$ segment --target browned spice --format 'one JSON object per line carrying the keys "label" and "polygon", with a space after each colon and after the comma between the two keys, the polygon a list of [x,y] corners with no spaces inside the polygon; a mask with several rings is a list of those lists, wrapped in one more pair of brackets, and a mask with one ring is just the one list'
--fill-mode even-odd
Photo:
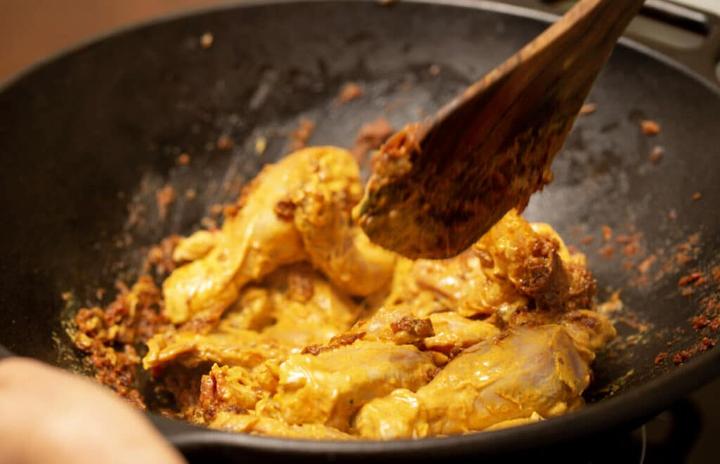
{"label": "browned spice", "polygon": [[135,202],[131,202],[128,206],[128,212],[127,227],[132,228],[142,223],[144,219],[143,216],[146,210],[145,205]]}
{"label": "browned spice", "polygon": [[440,66],[436,64],[432,64],[428,69],[429,74],[432,76],[437,76],[439,75],[441,71],[441,67]]}
{"label": "browned spice", "polygon": [[589,115],[593,113],[597,111],[597,105],[594,103],[586,103],[584,104],[583,104],[579,112],[580,116]]}
{"label": "browned spice", "polygon": [[[636,256],[641,250],[641,243],[642,233],[637,233],[623,234],[618,234],[615,239],[615,242],[622,246],[622,254],[626,257],[630,258]],[[635,266],[634,262],[630,260],[626,260],[623,264],[627,270]]]}
{"label": "browned spice", "polygon": [[430,319],[422,319],[406,316],[399,320],[391,323],[391,329],[394,333],[405,332],[414,337],[422,338],[431,337],[435,334]]}
{"label": "browned spice", "polygon": [[143,342],[167,324],[161,312],[162,304],[161,292],[149,276],[141,276],[130,292],[123,283],[118,283],[119,295],[105,309],[94,307],[80,309],[74,319],[78,331],[72,336],[75,346],[89,355],[86,359],[94,369],[96,380],[109,386],[119,394],[142,409],[146,408],[143,399],[137,388],[136,376],[140,358],[135,349],[135,343]]}
{"label": "browned spice", "polygon": [[611,240],[613,236],[613,229],[606,225],[601,226],[601,231],[603,239],[603,240],[607,242]]}
{"label": "browned spice", "polygon": [[693,201],[699,201],[701,198],[702,200],[702,194],[699,192],[694,192],[691,197]]}
{"label": "browned spice", "polygon": [[163,187],[156,192],[156,202],[159,216],[162,221],[166,218],[169,208],[173,203],[175,201],[176,195],[174,188],[168,184]]}
{"label": "browned spice", "polygon": [[353,344],[357,340],[361,339],[365,336],[366,332],[360,332],[356,333],[347,333],[334,337],[325,345],[310,345],[304,348],[301,353],[304,354],[308,354],[317,355],[323,352],[332,350],[339,347]]}
{"label": "browned spice", "polygon": [[698,331],[703,329],[708,326],[709,326],[710,322],[710,320],[703,314],[701,314],[701,315],[693,317],[691,321],[692,326],[694,330]]}
{"label": "browned spice", "polygon": [[614,247],[610,244],[608,244],[598,249],[598,253],[605,258],[609,259],[613,257],[614,253]]}
{"label": "browned spice", "polygon": [[209,32],[205,32],[200,38],[200,44],[202,48],[207,49],[211,47],[213,45],[214,41],[214,37],[212,33]]}
{"label": "browned spice", "polygon": [[157,245],[150,248],[143,265],[143,273],[153,273],[157,276],[166,276],[176,268],[176,264],[172,258],[173,251],[182,238],[178,235],[170,235],[164,239]]}
{"label": "browned spice", "polygon": [[647,274],[657,259],[657,256],[653,255],[650,255],[638,264],[637,269],[641,274]]}
{"label": "browned spice", "polygon": [[643,133],[648,136],[653,136],[658,134],[661,132],[661,128],[659,124],[655,121],[651,120],[643,120],[639,122]]}
{"label": "browned spice", "polygon": [[222,214],[224,210],[224,205],[220,204],[212,204],[210,207],[209,211],[211,215],[216,216]]}
{"label": "browned spice", "polygon": [[217,149],[221,151],[228,151],[233,148],[234,144],[234,140],[228,135],[224,134],[217,139],[216,144]]}
{"label": "browned spice", "polygon": [[295,203],[290,200],[281,200],[276,203],[274,207],[274,211],[277,217],[282,220],[288,222],[293,221],[295,211],[297,207]]}
{"label": "browned spice", "polygon": [[298,127],[292,132],[290,136],[291,142],[291,150],[298,150],[306,147],[308,142],[312,135],[314,131],[315,127],[315,123],[309,119],[303,118],[299,121]]}
{"label": "browned spice", "polygon": [[362,125],[357,134],[352,153],[359,162],[363,161],[367,153],[372,150],[377,149],[395,132],[385,117],[380,117],[375,120],[366,123]]}
{"label": "browned spice", "polygon": [[650,153],[648,157],[649,161],[653,163],[654,164],[658,164],[662,159],[665,151],[663,147],[659,146],[654,146]]}
{"label": "browned spice", "polygon": [[711,268],[710,273],[713,279],[716,284],[720,285],[720,266],[715,266]]}
{"label": "browned spice", "polygon": [[177,163],[182,166],[186,166],[190,164],[191,158],[189,154],[187,153],[181,153],[177,159]]}
{"label": "browned spice", "polygon": [[661,364],[669,357],[669,353],[665,352],[661,352],[657,354],[654,360],[654,363],[657,365]]}
{"label": "browned spice", "polygon": [[672,358],[673,363],[677,365],[682,364],[693,357],[700,352],[704,352],[712,348],[716,345],[716,341],[711,339],[707,337],[703,337],[700,341],[689,348],[680,351],[674,354]]}
{"label": "browned spice", "polygon": [[345,83],[338,93],[337,100],[340,104],[344,104],[356,99],[362,97],[364,92],[361,86],[353,82]]}

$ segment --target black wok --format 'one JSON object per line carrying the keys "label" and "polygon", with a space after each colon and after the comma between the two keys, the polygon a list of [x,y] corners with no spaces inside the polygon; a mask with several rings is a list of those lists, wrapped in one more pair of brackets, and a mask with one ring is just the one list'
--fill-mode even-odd
{"label": "black wok", "polygon": [[[541,31],[552,16],[504,3],[459,1],[398,2],[386,7],[371,1],[245,2],[237,7],[168,20],[118,33],[61,55],[6,84],[0,93],[0,187],[4,225],[0,230],[0,343],[12,352],[76,370],[80,364],[62,324],[81,305],[97,302],[96,288],[111,288],[117,276],[134,277],[145,249],[170,233],[191,233],[212,204],[235,197],[240,184],[287,151],[287,134],[302,116],[318,122],[311,143],[350,146],[361,123],[385,114],[396,127],[427,115]],[[152,416],[159,429],[189,456],[234,460],[289,458],[311,461],[417,460],[459,455],[496,456],[582,439],[619,425],[633,426],[720,372],[720,350],[708,350],[676,367],[673,362],[654,363],[657,353],[694,347],[699,337],[688,321],[701,312],[700,299],[717,289],[709,283],[687,298],[677,292],[680,275],[717,266],[720,256],[720,182],[720,92],[712,70],[720,52],[720,23],[705,15],[677,17],[659,10],[644,10],[658,19],[671,19],[700,44],[683,52],[655,43],[660,52],[627,40],[617,49],[590,96],[599,106],[595,114],[581,118],[554,165],[556,181],[533,199],[526,213],[531,219],[549,222],[573,245],[586,252],[604,297],[621,289],[625,315],[653,328],[638,343],[619,346],[599,358],[588,407],[579,412],[533,425],[496,432],[409,442],[308,442],[219,433]],[[690,260],[639,286],[637,270],[624,268],[624,260],[638,261],[660,249],[658,264],[695,232],[700,239]],[[618,233],[639,233],[641,254],[624,256],[620,244],[612,259],[599,254],[601,225],[609,225]],[[194,201],[180,194],[164,222],[158,218],[154,192],[168,182],[179,192],[197,189]],[[352,79],[365,85],[366,97],[339,107],[333,100],[342,84]],[[637,125],[644,117],[660,121],[664,130],[653,139],[641,134]],[[127,212],[130,204],[145,206],[145,223],[131,227]],[[236,140],[232,151],[219,151],[213,144],[224,133]],[[650,163],[646,157],[656,143],[666,150],[659,164]],[[268,150],[260,157],[252,149],[257,136],[268,137]],[[209,30],[216,40],[210,49],[202,49],[198,38]],[[181,150],[192,154],[190,167],[175,164]],[[633,335],[635,323],[618,323],[623,335]],[[68,290],[76,296],[68,305],[59,296]],[[595,234],[592,245],[583,236]]]}

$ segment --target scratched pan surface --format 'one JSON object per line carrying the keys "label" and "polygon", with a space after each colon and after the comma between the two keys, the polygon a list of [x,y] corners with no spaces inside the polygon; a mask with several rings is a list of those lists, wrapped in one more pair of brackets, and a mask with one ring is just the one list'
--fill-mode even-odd
{"label": "scratched pan surface", "polygon": [[[186,234],[196,229],[213,204],[232,199],[261,166],[288,152],[287,135],[304,116],[318,124],[309,143],[351,146],[360,124],[384,115],[396,127],[431,113],[466,85],[503,60],[546,26],[541,20],[483,2],[463,5],[403,2],[386,8],[373,3],[320,1],[253,4],[178,18],[119,33],[40,65],[4,87],[0,94],[0,197],[5,224],[0,229],[0,343],[14,352],[73,369],[78,363],[61,324],[77,307],[97,302],[96,288],[111,288],[117,276],[134,277],[144,250],[170,233]],[[490,433],[412,442],[376,443],[303,442],[211,432],[154,417],[160,429],[189,455],[213,456],[217,459],[285,457],[308,460],[421,459],[449,455],[487,456],[563,442],[647,417],[718,373],[720,351],[706,351],[678,368],[672,362],[654,363],[657,353],[695,347],[700,337],[688,321],[702,312],[701,300],[715,291],[709,271],[717,263],[720,237],[720,183],[716,182],[720,164],[720,94],[691,75],[632,47],[620,46],[590,95],[598,111],[581,118],[554,166],[556,181],[533,199],[526,213],[530,219],[549,222],[575,247],[586,252],[604,298],[619,289],[625,309],[616,315],[623,339],[598,360],[589,406],[578,413],[530,426]],[[693,270],[707,274],[708,281],[689,296],[679,295],[677,279]],[[164,221],[159,219],[154,193],[168,183],[178,194]],[[342,106],[334,101],[340,87],[347,81],[359,82],[365,89],[364,97]],[[637,126],[643,117],[660,121],[663,131],[653,139],[641,134]],[[220,135],[230,135],[235,143],[228,152],[214,146]],[[647,159],[655,144],[665,148],[662,160],[655,164]],[[199,46],[199,36],[212,31],[215,41],[208,50]],[[258,137],[267,138],[267,150],[259,157],[253,148]],[[175,162],[181,151],[192,155],[188,167]],[[611,226],[613,238],[604,242],[601,226]],[[139,213],[145,221],[134,225],[128,210]],[[68,290],[75,295],[68,306],[59,296]],[[188,200],[186,190],[194,189],[197,197]],[[648,272],[637,271],[643,261]]]}

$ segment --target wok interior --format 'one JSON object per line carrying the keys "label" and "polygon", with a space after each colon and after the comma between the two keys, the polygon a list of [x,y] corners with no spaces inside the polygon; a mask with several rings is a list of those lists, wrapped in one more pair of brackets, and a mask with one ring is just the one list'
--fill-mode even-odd
{"label": "wok interior", "polygon": [[[79,307],[111,300],[112,290],[98,300],[97,288],[112,289],[116,278],[134,279],[146,248],[172,233],[187,234],[196,229],[213,204],[231,200],[262,165],[289,152],[288,135],[304,117],[318,124],[309,143],[351,146],[360,125],[383,115],[397,128],[429,114],[545,28],[538,20],[469,8],[406,3],[384,8],[371,2],[312,2],[238,8],[193,16],[130,31],[79,50],[38,69],[7,87],[0,95],[0,149],[5,167],[1,181],[6,215],[14,224],[0,229],[1,270],[0,299],[5,319],[0,328],[0,342],[15,352],[71,368],[80,366],[63,328],[63,321]],[[617,50],[589,98],[599,106],[596,113],[581,118],[554,166],[555,182],[533,199],[525,214],[529,219],[550,223],[571,244],[587,254],[603,298],[620,289],[625,314],[652,329],[635,344],[621,345],[597,359],[590,400],[620,393],[673,369],[672,363],[656,366],[653,359],[659,352],[692,346],[698,337],[687,321],[701,310],[696,300],[677,294],[678,276],[717,264],[720,216],[710,212],[719,200],[716,115],[720,113],[718,94],[677,70],[635,50],[623,47]],[[661,249],[669,256],[677,245],[699,231],[698,258],[641,287],[631,283],[639,271],[622,266]],[[620,247],[612,260],[599,254],[603,224],[622,234],[639,234],[640,254],[624,257]],[[155,192],[169,183],[178,195],[164,221],[158,217]],[[365,96],[344,106],[334,100],[341,86],[350,80],[365,87]],[[663,125],[661,134],[651,139],[639,132],[639,119],[655,119]],[[664,159],[656,166],[646,159],[655,144],[664,146]],[[214,145],[220,135],[231,135],[235,146],[227,152]],[[203,50],[198,37],[209,30],[214,36],[214,46]],[[638,324],[618,323],[620,334],[635,335]],[[267,139],[267,150],[260,156],[253,149],[259,136]],[[191,154],[190,166],[177,166],[176,159],[182,151]],[[129,211],[139,212],[146,220],[133,226]],[[69,290],[74,294],[66,304],[60,294]],[[197,191],[194,200],[184,195],[188,188]],[[703,193],[701,202],[690,199],[695,191]],[[667,218],[673,209],[678,219]]]}

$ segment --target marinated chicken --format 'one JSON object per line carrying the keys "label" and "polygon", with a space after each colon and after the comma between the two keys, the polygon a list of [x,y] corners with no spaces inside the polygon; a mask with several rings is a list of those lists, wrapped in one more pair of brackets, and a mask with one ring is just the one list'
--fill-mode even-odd
{"label": "marinated chicken", "polygon": [[[161,412],[220,430],[298,438],[342,440],[418,438],[493,430],[547,419],[581,408],[595,354],[616,335],[611,323],[594,309],[595,283],[581,254],[571,253],[556,232],[547,224],[530,224],[512,209],[471,247],[453,258],[442,260],[409,260],[372,244],[351,216],[363,193],[357,163],[349,152],[332,146],[302,149],[263,169],[243,193],[236,207],[228,210],[221,230],[201,230],[179,241],[171,255],[178,267],[162,282],[162,295],[155,293],[152,331],[134,340],[145,346],[142,363],[164,398]],[[76,341],[82,349],[95,334],[117,333],[110,327],[97,328],[100,309],[85,312]],[[136,285],[122,297],[135,302]],[[111,339],[102,348],[107,351],[117,340]]]}

